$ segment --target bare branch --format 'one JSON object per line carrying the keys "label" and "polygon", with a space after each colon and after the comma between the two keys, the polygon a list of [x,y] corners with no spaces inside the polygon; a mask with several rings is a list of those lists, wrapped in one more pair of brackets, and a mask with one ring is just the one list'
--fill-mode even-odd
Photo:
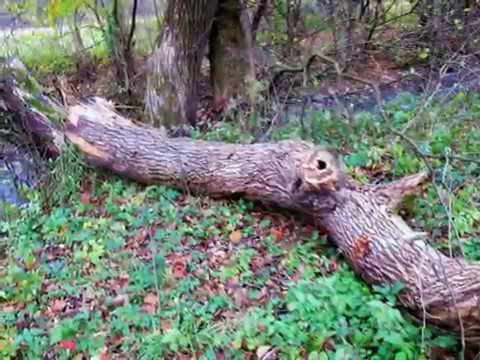
{"label": "bare branch", "polygon": [[130,30],[127,42],[126,49],[127,53],[130,52],[133,38],[135,32],[136,22],[137,10],[138,0],[134,0],[133,2],[132,15]]}

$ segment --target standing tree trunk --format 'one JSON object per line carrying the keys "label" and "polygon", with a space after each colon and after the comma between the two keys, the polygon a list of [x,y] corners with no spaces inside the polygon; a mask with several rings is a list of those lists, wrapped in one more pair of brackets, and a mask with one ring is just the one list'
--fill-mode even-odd
{"label": "standing tree trunk", "polygon": [[80,19],[80,14],[78,9],[76,9],[71,19],[70,27],[72,32],[74,52],[74,59],[77,72],[79,79],[89,78],[94,72],[94,65],[92,60],[84,44],[83,39],[81,34]]}
{"label": "standing tree trunk", "polygon": [[130,92],[131,88],[131,77],[134,73],[133,44],[133,38],[136,26],[136,16],[138,4],[138,0],[133,0],[131,14],[126,8],[126,1],[118,0],[113,0],[110,28],[109,32],[111,44],[111,54],[115,68],[117,80],[122,84],[127,92]]}
{"label": "standing tree trunk", "polygon": [[251,28],[252,46],[254,46],[256,41],[256,36],[258,29],[259,29],[262,18],[264,17],[267,10],[268,4],[268,0],[260,0],[257,6],[253,15],[251,24]]}
{"label": "standing tree trunk", "polygon": [[231,98],[245,94],[247,89],[246,86],[248,82],[255,79],[255,75],[252,48],[252,42],[250,28],[246,14],[241,1],[239,0],[220,0],[218,8],[212,28],[210,39],[210,48],[209,53],[211,68],[211,78],[214,91],[214,102],[219,105],[223,105]]}
{"label": "standing tree trunk", "polygon": [[195,126],[197,103],[198,105],[198,85],[201,63],[204,56],[212,24],[217,7],[217,0],[170,0],[167,5],[164,22],[164,27],[159,40],[159,44],[151,58],[149,74],[147,78],[146,103],[146,110],[152,124],[157,126],[161,125],[168,128],[187,122]]}
{"label": "standing tree trunk", "polygon": [[297,30],[298,24],[300,20],[300,12],[302,4],[302,0],[287,0],[286,5],[286,14],[285,18],[286,20],[288,45],[290,49],[294,48],[295,37]]}
{"label": "standing tree trunk", "polygon": [[346,45],[345,54],[346,62],[349,62],[353,54],[354,50],[354,42],[353,35],[355,28],[357,19],[354,15],[354,9],[355,5],[352,0],[346,2]]}

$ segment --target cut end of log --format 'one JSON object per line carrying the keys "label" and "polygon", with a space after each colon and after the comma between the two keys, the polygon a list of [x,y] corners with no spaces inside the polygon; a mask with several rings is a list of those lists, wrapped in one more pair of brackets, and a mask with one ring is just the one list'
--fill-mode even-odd
{"label": "cut end of log", "polygon": [[132,122],[129,120],[124,118],[115,112],[115,108],[113,103],[102,98],[97,97],[93,97],[88,99],[85,103],[75,105],[69,108],[68,114],[68,124],[71,126],[76,127],[80,126],[83,121],[87,121],[92,123],[115,126],[121,125],[126,126],[131,126]]}
{"label": "cut end of log", "polygon": [[81,137],[70,131],[65,131],[65,135],[68,140],[73,144],[78,147],[80,151],[90,159],[92,160],[99,161],[103,163],[111,161],[110,156],[93,145],[89,143]]}

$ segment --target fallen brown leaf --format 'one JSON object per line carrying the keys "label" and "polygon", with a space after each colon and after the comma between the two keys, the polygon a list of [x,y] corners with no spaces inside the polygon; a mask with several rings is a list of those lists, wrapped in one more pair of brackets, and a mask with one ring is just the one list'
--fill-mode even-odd
{"label": "fallen brown leaf", "polygon": [[111,288],[116,291],[118,291],[128,286],[129,282],[129,275],[127,274],[123,274],[118,277],[119,278],[113,279],[113,280],[111,284]]}
{"label": "fallen brown leaf", "polygon": [[10,304],[8,305],[2,306],[1,308],[2,312],[8,313],[15,312],[18,310],[18,307],[14,305]]}
{"label": "fallen brown leaf", "polygon": [[250,302],[248,298],[248,289],[244,288],[238,288],[233,291],[232,297],[236,306],[240,308],[248,306]]}
{"label": "fallen brown leaf", "polygon": [[67,305],[67,303],[65,300],[61,299],[55,299],[51,307],[51,310],[56,313],[63,312]]}
{"label": "fallen brown leaf", "polygon": [[85,191],[81,193],[80,201],[83,205],[87,205],[91,203],[91,195],[89,191]]}
{"label": "fallen brown leaf", "polygon": [[235,243],[236,244],[240,242],[242,240],[243,236],[242,231],[240,230],[236,230],[232,232],[229,237],[231,242]]}
{"label": "fallen brown leaf", "polygon": [[181,279],[185,277],[187,274],[187,263],[185,258],[181,257],[176,257],[178,258],[174,259],[171,265],[172,269],[173,276],[177,279]]}
{"label": "fallen brown leaf", "polygon": [[164,332],[165,332],[169,331],[172,327],[172,324],[170,320],[163,320],[160,325],[160,329]]}
{"label": "fallen brown leaf", "polygon": [[106,352],[102,352],[100,356],[100,360],[110,360],[111,358],[109,354],[105,351]]}
{"label": "fallen brown leaf", "polygon": [[148,313],[151,314],[155,313],[159,304],[158,297],[155,293],[150,293],[146,295],[144,299],[144,303],[142,307],[143,310]]}
{"label": "fallen brown leaf", "polygon": [[271,235],[273,235],[277,241],[279,241],[283,239],[285,235],[284,231],[281,229],[271,229]]}

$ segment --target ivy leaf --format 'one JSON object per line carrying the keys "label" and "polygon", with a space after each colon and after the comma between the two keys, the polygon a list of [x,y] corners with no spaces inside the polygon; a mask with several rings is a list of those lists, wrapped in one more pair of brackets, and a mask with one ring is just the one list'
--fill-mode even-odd
{"label": "ivy leaf", "polygon": [[450,348],[456,345],[457,343],[457,341],[451,336],[439,336],[432,341],[433,345],[443,348]]}
{"label": "ivy leaf", "polygon": [[346,156],[345,161],[347,166],[354,166],[359,167],[366,166],[368,162],[368,154],[365,152],[360,152],[355,154]]}

